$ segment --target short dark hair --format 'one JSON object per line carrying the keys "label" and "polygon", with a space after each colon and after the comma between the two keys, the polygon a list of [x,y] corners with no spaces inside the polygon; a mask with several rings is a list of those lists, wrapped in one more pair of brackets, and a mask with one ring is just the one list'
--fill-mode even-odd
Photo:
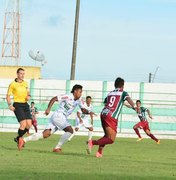
{"label": "short dark hair", "polygon": [[77,84],[75,85],[74,85],[71,91],[71,93],[74,93],[75,90],[81,89],[82,91],[83,86],[82,86],[78,84]]}
{"label": "short dark hair", "polygon": [[31,104],[36,104],[33,102],[31,102]]}
{"label": "short dark hair", "polygon": [[87,96],[86,99],[90,99],[88,98],[92,99],[92,97],[91,96]]}
{"label": "short dark hair", "polygon": [[123,79],[119,77],[115,80],[114,84],[115,88],[122,88],[120,87],[124,86],[124,81],[125,83],[124,79]]}
{"label": "short dark hair", "polygon": [[140,103],[141,105],[141,101],[139,100],[137,100],[136,103]]}
{"label": "short dark hair", "polygon": [[26,71],[22,68],[18,68],[17,71],[18,74],[20,71]]}

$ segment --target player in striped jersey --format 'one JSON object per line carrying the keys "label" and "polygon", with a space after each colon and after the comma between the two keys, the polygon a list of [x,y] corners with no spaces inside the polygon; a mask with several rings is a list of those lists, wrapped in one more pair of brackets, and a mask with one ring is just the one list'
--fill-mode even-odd
{"label": "player in striped jersey", "polygon": [[[149,125],[147,120],[146,113],[146,111],[150,119],[152,119],[152,117],[150,113],[149,109],[146,108],[141,106],[141,102],[142,101],[138,100],[136,102],[136,107],[134,109],[136,112],[140,120],[140,122],[135,125],[134,126],[133,128],[137,135],[138,135],[139,139],[136,141],[138,142],[142,140],[143,140],[143,139],[140,134],[138,128],[143,129],[146,134],[158,144],[160,144],[160,140],[157,139],[150,131]],[[129,105],[125,105],[130,108],[131,106]]]}
{"label": "player in striped jersey", "polygon": [[124,80],[121,78],[117,78],[114,83],[115,89],[108,94],[105,100],[105,106],[102,111],[101,114],[101,121],[103,129],[105,134],[104,137],[101,138],[97,140],[89,140],[88,143],[89,154],[94,145],[98,145],[100,147],[99,148],[96,154],[96,157],[102,157],[102,153],[104,146],[108,144],[112,144],[115,140],[117,132],[117,129],[118,117],[120,113],[122,107],[124,103],[124,101],[126,101],[132,106],[130,107],[134,107],[134,103],[133,102],[129,96],[128,93],[123,90],[124,88]]}

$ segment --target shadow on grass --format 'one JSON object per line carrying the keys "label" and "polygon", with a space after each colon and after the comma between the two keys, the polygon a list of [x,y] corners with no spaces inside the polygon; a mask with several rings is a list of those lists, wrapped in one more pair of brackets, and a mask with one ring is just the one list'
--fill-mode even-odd
{"label": "shadow on grass", "polygon": [[[74,156],[81,157],[92,157],[92,155],[85,154],[87,153],[85,152],[86,153],[71,152],[55,153],[51,151],[47,150],[35,149],[23,148],[21,151],[35,153],[39,153],[42,154],[40,153],[47,154],[52,154],[56,156],[72,156],[76,157]],[[15,148],[16,147],[1,146],[0,145],[1,149],[2,149],[10,151],[16,151],[20,152],[17,147]]]}

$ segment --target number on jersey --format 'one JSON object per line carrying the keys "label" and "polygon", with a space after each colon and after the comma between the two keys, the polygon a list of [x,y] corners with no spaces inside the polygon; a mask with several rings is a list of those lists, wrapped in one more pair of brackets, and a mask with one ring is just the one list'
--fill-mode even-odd
{"label": "number on jersey", "polygon": [[116,96],[111,96],[109,102],[108,106],[111,107],[113,107],[116,100]]}

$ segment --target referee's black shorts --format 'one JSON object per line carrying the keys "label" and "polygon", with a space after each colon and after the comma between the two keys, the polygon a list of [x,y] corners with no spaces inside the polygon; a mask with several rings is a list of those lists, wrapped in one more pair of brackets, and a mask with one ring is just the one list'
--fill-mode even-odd
{"label": "referee's black shorts", "polygon": [[29,119],[33,120],[32,119],[32,118],[29,105],[27,104],[29,103],[22,103],[14,102],[13,105],[15,107],[15,111],[14,112],[19,123],[20,122],[24,120]]}

